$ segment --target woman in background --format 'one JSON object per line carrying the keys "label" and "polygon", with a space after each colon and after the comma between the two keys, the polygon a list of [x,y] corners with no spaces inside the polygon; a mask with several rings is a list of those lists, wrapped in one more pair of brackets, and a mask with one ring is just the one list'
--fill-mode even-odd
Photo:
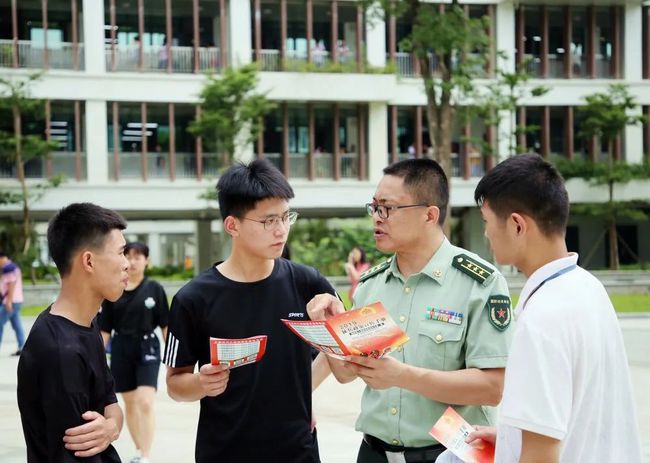
{"label": "woman in background", "polygon": [[352,298],[359,281],[360,275],[371,267],[367,260],[366,254],[364,250],[361,246],[356,246],[349,252],[348,259],[345,265],[345,270],[348,276],[350,283],[349,298],[352,303]]}

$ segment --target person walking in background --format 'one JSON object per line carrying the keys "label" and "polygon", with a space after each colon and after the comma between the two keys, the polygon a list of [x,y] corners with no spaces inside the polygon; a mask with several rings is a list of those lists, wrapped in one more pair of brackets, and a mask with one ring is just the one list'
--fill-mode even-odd
{"label": "person walking in background", "polygon": [[370,265],[367,260],[365,250],[360,246],[355,246],[348,255],[348,258],[345,264],[345,270],[350,283],[349,298],[351,302],[352,300],[354,292],[359,282],[360,277],[362,273],[369,269]]}
{"label": "person walking in background", "polygon": [[153,331],[157,327],[161,328],[163,337],[166,337],[169,314],[169,307],[166,294],[162,286],[155,281],[146,278],[145,271],[149,261],[149,249],[144,243],[134,242],[126,245],[125,254],[129,262],[129,281],[122,297],[115,302],[104,301],[100,315],[100,327],[105,346],[111,340],[111,371],[114,377],[116,392],[121,393],[125,403],[125,411],[127,427],[137,450],[136,456],[131,459],[131,463],[149,463],[155,427],[154,403],[161,358],[160,341]]}
{"label": "person walking in background", "polygon": [[10,355],[16,356],[20,355],[25,342],[25,336],[24,331],[20,317],[20,311],[23,301],[23,295],[22,276],[20,268],[13,262],[9,258],[6,252],[0,250],[0,346],[2,342],[4,326],[9,320],[16,336],[19,349]]}
{"label": "person walking in background", "polygon": [[127,226],[124,220],[118,213],[90,203],[78,203],[70,205],[58,212],[49,224],[47,234],[49,254],[55,263],[62,279],[60,291],[54,303],[40,314],[32,327],[19,360],[17,374],[17,398],[26,445],[28,463],[69,463],[74,462],[117,463],[121,461],[111,443],[117,439],[122,428],[123,416],[115,395],[113,379],[108,367],[99,329],[95,319],[102,300],[116,301],[127,286],[129,263],[124,255],[125,241],[121,231]]}

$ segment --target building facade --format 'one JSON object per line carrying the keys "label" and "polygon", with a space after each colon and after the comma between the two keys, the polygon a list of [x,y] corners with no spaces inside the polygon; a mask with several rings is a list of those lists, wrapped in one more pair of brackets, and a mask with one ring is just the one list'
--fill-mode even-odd
{"label": "building facade", "polygon": [[[57,174],[65,174],[66,182],[33,204],[35,216],[42,221],[63,205],[83,198],[121,211],[130,221],[133,235],[150,241],[155,265],[175,263],[184,255],[196,253],[198,265],[209,264],[219,227],[216,203],[201,199],[227,162],[186,130],[198,112],[197,101],[207,73],[219,73],[223,68],[257,62],[261,70],[259,88],[279,105],[265,120],[264,130],[257,143],[238,149],[235,159],[269,158],[286,174],[296,191],[294,205],[305,217],[361,216],[384,166],[398,159],[431,155],[424,107],[426,102],[416,61],[400,45],[412,26],[409,18],[382,18],[364,11],[352,0],[0,0],[0,75],[11,78],[45,70],[44,77],[33,86],[33,96],[47,100],[44,116],[23,120],[23,131],[58,142],[58,148],[46,160],[27,163],[26,174],[32,182]],[[537,126],[540,130],[521,136],[517,144],[542,155],[599,160],[606,157],[606,147],[578,138],[580,123],[575,111],[588,94],[605,90],[613,82],[625,83],[650,116],[650,7],[638,0],[542,2],[477,1],[463,5],[470,17],[488,16],[494,47],[479,84],[488,83],[498,65],[511,68],[525,62],[535,83],[551,88],[542,98],[524,99],[515,116],[519,124]],[[454,214],[463,220],[463,244],[487,256],[480,220],[473,202],[473,190],[480,176],[496,161],[468,139],[483,139],[505,154],[510,141],[479,119],[455,124],[452,144],[453,160],[452,199]],[[628,129],[615,143],[616,158],[638,164],[650,155],[650,122]],[[569,232],[570,246],[593,255],[592,266],[606,266],[606,245],[596,245],[598,224],[575,219]],[[645,223],[620,226],[631,245],[630,255],[650,261],[650,227]],[[608,193],[580,181],[570,181],[571,202],[605,201]],[[617,190],[618,199],[645,199],[650,189],[647,182],[635,182]],[[13,165],[0,165],[0,183],[4,189],[17,187]],[[0,209],[3,220],[18,217],[18,208],[7,206]],[[0,130],[11,130],[12,118],[0,114]]]}

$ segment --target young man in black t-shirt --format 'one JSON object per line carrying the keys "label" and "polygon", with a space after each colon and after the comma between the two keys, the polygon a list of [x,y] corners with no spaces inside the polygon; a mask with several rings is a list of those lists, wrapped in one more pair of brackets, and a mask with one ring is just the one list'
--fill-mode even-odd
{"label": "young man in black t-shirt", "polygon": [[60,211],[50,222],[47,233],[49,252],[61,275],[61,289],[54,303],[37,318],[31,330],[19,360],[17,393],[29,463],[60,462],[120,463],[119,455],[110,444],[118,438],[122,425],[122,413],[115,396],[113,380],[106,362],[104,348],[95,317],[103,299],[116,301],[125,289],[129,264],[124,254],[125,241],[121,231],[126,227],[125,221],[117,213],[89,203],[71,204]]}
{"label": "young man in black t-shirt", "polygon": [[113,334],[111,344],[111,371],[114,377],[116,392],[122,393],[124,401],[127,426],[137,450],[137,455],[131,459],[131,463],[149,463],[155,427],[154,402],[160,364],[160,342],[153,330],[159,326],[165,338],[167,329],[169,308],[166,293],[160,284],[145,277],[145,271],[149,261],[149,248],[144,243],[134,242],[126,244],[125,253],[130,264],[127,288],[121,298],[115,302],[104,301],[99,319],[100,328],[106,345]]}
{"label": "young man in black t-shirt", "polygon": [[[201,401],[195,456],[197,463],[222,461],[243,463],[265,461],[300,463],[314,463],[319,461],[317,442],[311,428],[312,359],[310,347],[284,326],[280,319],[307,319],[306,304],[315,295],[322,291],[334,293],[333,287],[315,269],[294,263],[280,257],[297,214],[289,210],[289,200],[295,195],[283,175],[268,161],[256,160],[250,164],[233,166],[220,177],[217,187],[224,231],[232,238],[232,251],[228,258],[203,272],[179,291],[172,301],[169,330],[163,361],[168,365],[167,384],[169,395],[177,401]],[[228,371],[227,367],[210,364],[209,337],[244,338],[257,335],[268,335],[266,352],[261,361]],[[313,364],[316,371],[322,359],[318,357]]]}

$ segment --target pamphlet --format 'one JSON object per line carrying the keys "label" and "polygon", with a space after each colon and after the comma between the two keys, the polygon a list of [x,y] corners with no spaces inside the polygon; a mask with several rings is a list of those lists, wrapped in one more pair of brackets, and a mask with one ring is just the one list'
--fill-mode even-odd
{"label": "pamphlet", "polygon": [[466,463],[492,463],[494,459],[495,448],[492,444],[480,439],[474,441],[470,444],[465,442],[466,437],[475,429],[463,419],[452,407],[448,407],[446,411],[435,424],[429,433],[433,437],[446,447],[461,460]]}
{"label": "pamphlet", "polygon": [[228,365],[231,369],[248,364],[254,363],[261,360],[265,352],[267,341],[267,335],[261,335],[242,339],[234,339],[210,338],[210,344],[211,364],[215,365],[220,364]]}
{"label": "pamphlet", "polygon": [[282,320],[295,334],[320,351],[337,358],[344,358],[351,355],[366,356],[380,358],[393,351],[407,342],[409,338],[397,325],[379,301],[367,306],[348,311],[326,320],[318,321],[306,321]]}

